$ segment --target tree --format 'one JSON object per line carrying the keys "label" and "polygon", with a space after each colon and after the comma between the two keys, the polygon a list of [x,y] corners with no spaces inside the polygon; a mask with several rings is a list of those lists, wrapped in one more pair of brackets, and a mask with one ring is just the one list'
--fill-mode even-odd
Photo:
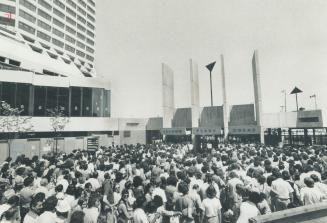
{"label": "tree", "polygon": [[69,117],[66,116],[64,112],[64,108],[62,107],[57,107],[53,109],[47,109],[47,112],[50,117],[50,122],[53,132],[54,130],[55,136],[55,153],[57,153],[58,145],[58,136],[60,135],[59,132],[64,130],[66,126],[69,122],[70,121]]}
{"label": "tree", "polygon": [[0,131],[4,133],[6,133],[8,146],[9,156],[11,156],[11,145],[13,140],[19,137],[20,134],[24,132],[29,132],[33,131],[33,126],[31,123],[31,118],[33,117],[27,116],[21,116],[23,109],[16,108],[12,108],[9,104],[4,101],[1,101],[0,108]]}

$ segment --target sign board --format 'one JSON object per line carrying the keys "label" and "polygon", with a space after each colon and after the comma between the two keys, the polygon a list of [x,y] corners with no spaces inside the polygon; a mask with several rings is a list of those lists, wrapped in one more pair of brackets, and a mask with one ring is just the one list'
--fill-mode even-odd
{"label": "sign board", "polygon": [[164,135],[186,135],[186,128],[178,127],[174,128],[165,128],[161,129],[161,134]]}
{"label": "sign board", "polygon": [[260,134],[260,127],[258,126],[252,126],[248,125],[250,126],[229,126],[229,134],[234,135],[253,135]]}
{"label": "sign board", "polygon": [[222,133],[222,128],[220,127],[197,127],[192,129],[192,133],[195,135],[221,135]]}

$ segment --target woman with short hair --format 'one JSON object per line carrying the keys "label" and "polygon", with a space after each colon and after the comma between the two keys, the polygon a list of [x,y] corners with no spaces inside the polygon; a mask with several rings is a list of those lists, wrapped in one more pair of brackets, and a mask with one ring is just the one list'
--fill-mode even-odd
{"label": "woman with short hair", "polygon": [[204,223],[220,223],[221,221],[221,209],[222,207],[220,201],[216,196],[217,193],[215,187],[212,185],[211,185],[207,188],[206,193],[206,198],[202,201],[202,205],[204,209]]}

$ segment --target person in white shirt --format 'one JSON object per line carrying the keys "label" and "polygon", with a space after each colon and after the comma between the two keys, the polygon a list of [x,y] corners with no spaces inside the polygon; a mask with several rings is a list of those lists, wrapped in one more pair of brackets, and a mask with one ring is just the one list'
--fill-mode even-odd
{"label": "person in white shirt", "polygon": [[31,202],[30,205],[30,209],[28,213],[25,216],[23,220],[23,223],[37,223],[39,215],[40,214],[42,213],[42,208],[43,202],[45,198],[45,195],[42,193],[38,193],[33,197]]}
{"label": "person in white shirt", "polygon": [[93,172],[95,173],[91,174],[92,176],[85,182],[87,183],[91,183],[93,191],[94,191],[98,190],[101,186],[98,179],[98,174],[97,172]]}
{"label": "person in white shirt", "polygon": [[314,180],[314,187],[318,189],[320,192],[326,196],[327,196],[327,185],[320,182],[319,178],[316,174],[312,174],[310,177]]}
{"label": "person in white shirt", "polygon": [[152,194],[152,199],[157,195],[161,197],[164,203],[168,202],[167,201],[167,199],[165,191],[161,188],[160,189],[161,181],[160,177],[157,181],[155,186],[156,186],[153,191]]}
{"label": "person in white shirt", "polygon": [[207,188],[211,185],[213,185],[216,191],[216,196],[219,200],[220,195],[220,191],[217,182],[216,184],[213,180],[212,174],[208,173],[206,174],[206,178],[205,182],[200,189],[200,194],[202,199],[205,199],[206,197],[206,192]]}
{"label": "person in white shirt", "polygon": [[271,187],[271,197],[272,207],[273,211],[279,211],[287,209],[287,207],[292,201],[293,203],[293,194],[294,190],[289,183],[283,179],[282,180],[282,175],[280,172],[276,172],[275,174],[277,178],[277,179],[272,182]]}
{"label": "person in white shirt", "polygon": [[44,193],[47,198],[48,196],[49,198],[50,194],[48,187],[48,180],[46,178],[42,178],[40,182],[40,186],[37,187],[34,192],[34,195],[41,192],[42,193]]}
{"label": "person in white shirt", "polygon": [[321,202],[325,197],[315,186],[314,188],[314,181],[312,178],[308,177],[304,179],[304,184],[305,182],[306,187],[302,188],[300,192],[300,198],[304,205],[313,204]]}
{"label": "person in white shirt", "polygon": [[248,201],[242,202],[241,206],[240,207],[240,215],[236,223],[248,223],[250,219],[259,215],[260,215],[260,212],[258,208],[257,209],[257,205],[260,201],[260,194],[256,192],[250,192],[249,199]]}
{"label": "person in white shirt", "polygon": [[133,219],[134,223],[149,223],[149,222],[148,218],[143,209],[143,204],[145,203],[145,199],[142,197],[138,197],[135,202],[135,209],[133,215]]}
{"label": "person in white shirt", "polygon": [[204,210],[204,212],[205,222],[210,223],[220,223],[222,220],[221,213],[221,209],[222,207],[220,201],[216,196],[217,193],[215,187],[212,185],[211,185],[207,188],[206,192],[207,198],[205,198],[202,202],[202,206]]}
{"label": "person in white shirt", "polygon": [[8,210],[12,207],[18,206],[19,204],[19,197],[15,195],[11,196],[8,200],[7,203],[5,203],[1,205],[0,206],[0,218],[1,216],[4,212]]}
{"label": "person in white shirt", "polygon": [[84,209],[83,210],[84,214],[85,212],[84,223],[97,223],[98,218],[100,213],[99,210],[99,202],[97,198],[92,194],[91,195],[88,202],[88,207]]}
{"label": "person in white shirt", "polygon": [[51,196],[46,199],[43,205],[44,211],[37,219],[37,223],[56,223],[57,221],[56,208],[58,201],[58,200],[55,196]]}

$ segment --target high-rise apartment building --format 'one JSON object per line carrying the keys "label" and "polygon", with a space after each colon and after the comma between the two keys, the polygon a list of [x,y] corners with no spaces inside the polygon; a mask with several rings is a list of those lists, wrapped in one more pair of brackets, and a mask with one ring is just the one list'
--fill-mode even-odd
{"label": "high-rise apartment building", "polygon": [[95,56],[96,10],[94,0],[0,0],[0,26],[17,33],[22,40],[27,43],[32,50],[48,54],[49,57],[62,60],[67,64],[74,63],[84,76],[89,77],[96,76],[94,65]]}

